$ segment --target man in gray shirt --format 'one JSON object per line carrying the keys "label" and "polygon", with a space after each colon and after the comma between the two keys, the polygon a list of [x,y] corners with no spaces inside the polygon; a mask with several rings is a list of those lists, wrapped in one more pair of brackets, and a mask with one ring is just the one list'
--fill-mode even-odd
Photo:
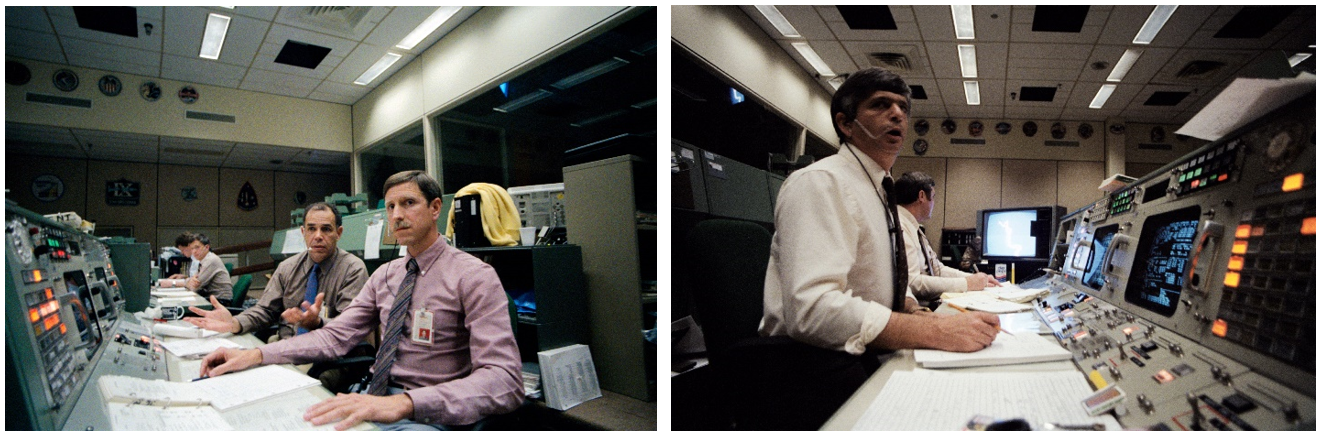
{"label": "man in gray shirt", "polygon": [[190,308],[199,318],[185,318],[191,323],[205,329],[238,334],[254,331],[279,321],[278,338],[283,339],[318,328],[348,307],[365,283],[368,275],[363,261],[337,246],[337,242],[343,231],[341,215],[333,206],[320,201],[307,207],[302,232],[307,250],[283,261],[278,265],[257,304],[234,317],[216,302],[218,309],[210,311]]}
{"label": "man in gray shirt", "polygon": [[197,274],[188,278],[181,284],[185,287],[203,297],[214,297],[218,296],[229,297],[232,292],[232,282],[223,262],[218,255],[210,252],[209,238],[205,234],[195,233],[192,241],[187,248],[193,263],[200,264]]}

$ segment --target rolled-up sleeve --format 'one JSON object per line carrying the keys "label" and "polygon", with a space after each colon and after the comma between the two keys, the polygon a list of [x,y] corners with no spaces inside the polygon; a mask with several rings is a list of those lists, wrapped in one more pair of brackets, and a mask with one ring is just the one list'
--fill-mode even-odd
{"label": "rolled-up sleeve", "polygon": [[[821,170],[796,174],[798,180],[783,185],[775,210],[776,232],[772,242],[771,262],[767,274],[767,289],[776,288],[777,292],[768,292],[767,299],[779,297],[779,301],[767,301],[768,311],[778,307],[780,313],[768,317],[782,317],[779,330],[797,340],[825,348],[840,350],[853,354],[861,354],[889,322],[891,310],[883,304],[858,297],[859,290],[849,288],[849,273],[859,261],[859,252],[881,248],[863,246],[861,212],[858,202],[833,174]],[[769,333],[763,324],[763,334]]]}

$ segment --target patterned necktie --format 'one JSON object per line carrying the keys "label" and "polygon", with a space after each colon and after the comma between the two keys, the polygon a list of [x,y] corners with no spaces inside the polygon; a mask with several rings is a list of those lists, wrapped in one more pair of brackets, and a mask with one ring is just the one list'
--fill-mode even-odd
{"label": "patterned necktie", "polygon": [[906,257],[906,250],[902,234],[899,231],[898,215],[894,200],[895,194],[893,179],[887,176],[883,180],[882,185],[885,193],[890,232],[890,237],[894,246],[894,264],[895,269],[894,284],[894,298],[892,302],[892,310],[896,312],[903,312],[906,295],[906,288],[908,281],[908,265]]}
{"label": "patterned necktie", "polygon": [[[314,304],[318,290],[319,284],[318,274],[319,270],[319,263],[314,263],[307,281],[305,293],[305,301],[310,305]],[[308,330],[299,326],[296,333],[300,335],[308,332]]]}
{"label": "patterned necktie", "polygon": [[370,395],[383,395],[387,390],[390,370],[396,358],[396,352],[403,335],[404,320],[408,315],[415,283],[419,268],[415,259],[410,259],[407,264],[407,273],[396,295],[393,307],[390,312],[386,329],[372,369],[373,374],[366,393]]}
{"label": "patterned necktie", "polygon": [[928,275],[935,277],[940,275],[940,263],[934,257],[934,252],[929,245],[929,243],[924,231],[924,226],[919,226],[919,237],[928,271]]}

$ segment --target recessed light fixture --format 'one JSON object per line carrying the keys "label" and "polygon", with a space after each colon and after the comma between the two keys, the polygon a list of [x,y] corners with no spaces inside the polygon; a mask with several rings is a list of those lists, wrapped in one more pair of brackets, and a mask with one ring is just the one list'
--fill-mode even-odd
{"label": "recessed light fixture", "polygon": [[784,37],[801,37],[797,30],[788,22],[787,18],[782,15],[775,6],[769,5],[756,5],[755,7]]}
{"label": "recessed light fixture", "polygon": [[354,81],[354,84],[361,85],[366,85],[371,82],[401,58],[401,55],[393,53],[387,53],[371,67],[367,70]]}
{"label": "recessed light fixture", "polygon": [[1177,5],[1161,5],[1155,7],[1140,30],[1139,31],[1133,41],[1134,44],[1150,44],[1161,29],[1177,8]]}
{"label": "recessed light fixture", "polygon": [[642,109],[648,107],[654,106],[656,102],[656,98],[653,98],[648,100],[631,105],[630,107],[637,109]]}
{"label": "recessed light fixture", "polygon": [[962,77],[967,78],[977,78],[977,72],[975,46],[970,44],[958,44],[959,59],[962,72]]}
{"label": "recessed light fixture", "polygon": [[630,63],[618,57],[614,57],[606,61],[585,69],[579,72],[564,78],[550,85],[558,89],[566,89],[594,78]]}
{"label": "recessed light fixture", "polygon": [[1102,108],[1117,86],[1113,84],[1106,84],[1101,86],[1091,103],[1089,104],[1089,108],[1096,109]]}
{"label": "recessed light fixture", "polygon": [[1295,67],[1299,64],[1305,61],[1313,55],[1309,53],[1297,53],[1290,57],[1288,61],[1291,67]]}
{"label": "recessed light fixture", "polygon": [[951,5],[952,17],[956,35],[956,39],[974,39],[974,23],[971,5]]}
{"label": "recessed light fixture", "polygon": [[553,94],[552,92],[541,89],[535,91],[508,102],[498,107],[492,109],[498,112],[508,113],[543,99]]}
{"label": "recessed light fixture", "polygon": [[570,123],[571,126],[576,127],[583,127],[603,121],[626,113],[626,111],[621,109],[579,121],[574,123]]}
{"label": "recessed light fixture", "polygon": [[208,16],[203,39],[199,55],[200,57],[213,60],[218,59],[226,36],[231,17],[212,13]]}
{"label": "recessed light fixture", "polygon": [[980,105],[980,100],[979,83],[976,81],[964,81],[963,84],[964,84],[966,100],[968,105]]}
{"label": "recessed light fixture", "polygon": [[817,73],[823,76],[834,76],[835,74],[819,55],[815,52],[809,44],[805,42],[795,42],[791,45],[816,69]]}
{"label": "recessed light fixture", "polygon": [[461,9],[459,6],[441,6],[396,45],[399,49],[410,50],[432,33]]}
{"label": "recessed light fixture", "polygon": [[1112,82],[1120,82],[1126,75],[1145,50],[1140,49],[1127,49],[1115,65],[1112,71],[1106,80]]}

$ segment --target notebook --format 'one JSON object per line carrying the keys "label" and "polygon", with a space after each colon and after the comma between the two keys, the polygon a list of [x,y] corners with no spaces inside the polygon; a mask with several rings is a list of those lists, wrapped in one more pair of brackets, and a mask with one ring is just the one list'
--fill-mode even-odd
{"label": "notebook", "polygon": [[1058,361],[1069,360],[1073,354],[1051,339],[1035,334],[1022,332],[1014,335],[1000,333],[989,347],[975,352],[965,353],[936,350],[915,350],[914,355],[916,362],[921,366],[927,368],[953,368]]}

